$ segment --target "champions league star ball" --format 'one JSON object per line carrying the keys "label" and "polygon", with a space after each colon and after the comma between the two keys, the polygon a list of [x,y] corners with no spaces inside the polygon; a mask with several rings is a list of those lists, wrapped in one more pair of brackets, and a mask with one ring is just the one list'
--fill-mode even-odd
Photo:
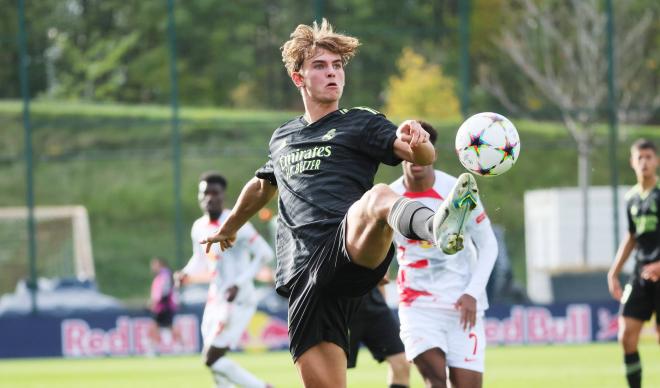
{"label": "champions league star ball", "polygon": [[506,118],[500,114],[488,112],[483,112],[474,115],[467,119],[459,128],[455,140],[455,148],[461,164],[469,171],[482,176],[498,176],[509,170],[516,162],[519,157],[520,149],[520,141],[518,133],[514,125]]}

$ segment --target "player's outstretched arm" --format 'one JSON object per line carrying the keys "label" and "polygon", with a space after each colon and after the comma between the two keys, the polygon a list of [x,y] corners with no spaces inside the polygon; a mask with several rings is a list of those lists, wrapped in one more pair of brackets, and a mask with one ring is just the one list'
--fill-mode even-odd
{"label": "player's outstretched arm", "polygon": [[619,279],[619,275],[624,265],[635,246],[636,242],[635,238],[631,233],[627,233],[620,245],[614,262],[610,268],[607,275],[608,283],[608,288],[611,295],[617,301],[621,299],[622,293],[621,287]]}
{"label": "player's outstretched arm", "polygon": [[235,241],[238,230],[255,214],[273,198],[277,191],[277,187],[273,185],[266,180],[255,177],[246,183],[240,194],[236,203],[228,217],[215,234],[206,238],[201,243],[206,245],[206,252],[208,253],[213,243],[219,243],[222,250],[230,248]]}
{"label": "player's outstretched arm", "polygon": [[175,272],[173,275],[177,287],[191,283],[206,283],[210,282],[211,276],[210,272],[208,271],[208,267],[206,255],[202,246],[191,231],[192,249],[193,253],[186,265],[180,270]]}
{"label": "player's outstretched arm", "polygon": [[414,120],[406,120],[397,128],[397,138],[394,144],[394,152],[399,158],[418,165],[429,165],[433,163],[436,157],[435,150],[432,144],[429,140],[429,135],[422,127],[420,123]]}
{"label": "player's outstretched arm", "polygon": [[173,276],[175,281],[175,285],[178,287],[185,285],[194,284],[199,284],[210,283],[213,277],[212,273],[207,271],[203,271],[192,274],[187,273],[182,271],[176,271]]}

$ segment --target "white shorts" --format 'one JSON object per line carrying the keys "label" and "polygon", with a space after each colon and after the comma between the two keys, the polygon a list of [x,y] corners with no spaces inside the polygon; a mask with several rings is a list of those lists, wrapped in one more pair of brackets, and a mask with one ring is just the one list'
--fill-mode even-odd
{"label": "white shorts", "polygon": [[485,357],[486,340],[483,322],[483,314],[478,314],[475,326],[470,330],[464,330],[460,324],[460,312],[436,308],[425,308],[400,306],[398,311],[401,326],[400,335],[405,347],[406,358],[411,361],[425,351],[434,348],[440,348],[445,354],[448,367],[465,369],[484,373]]}
{"label": "white shorts", "polygon": [[206,304],[201,325],[201,331],[203,340],[204,348],[212,347],[235,349],[239,344],[242,336],[256,310],[256,305],[251,303],[242,304],[223,302],[212,302]]}

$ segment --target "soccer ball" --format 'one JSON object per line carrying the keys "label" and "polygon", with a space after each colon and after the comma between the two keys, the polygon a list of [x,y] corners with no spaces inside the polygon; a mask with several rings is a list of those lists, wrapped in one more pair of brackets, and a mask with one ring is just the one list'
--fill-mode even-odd
{"label": "soccer ball", "polygon": [[513,166],[519,157],[520,151],[520,141],[518,133],[514,125],[505,117],[497,113],[483,112],[474,115],[467,119],[459,128],[455,139],[455,148],[461,164],[469,171],[482,176],[495,176],[503,174]]}

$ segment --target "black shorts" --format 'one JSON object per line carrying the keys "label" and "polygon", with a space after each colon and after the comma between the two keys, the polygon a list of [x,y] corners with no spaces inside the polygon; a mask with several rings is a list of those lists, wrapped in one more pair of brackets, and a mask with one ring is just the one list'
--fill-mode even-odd
{"label": "black shorts", "polygon": [[168,328],[172,326],[173,322],[174,315],[174,311],[170,310],[163,310],[162,312],[156,313],[153,314],[153,318],[156,323],[160,327]]}
{"label": "black shorts", "polygon": [[378,288],[374,288],[373,291],[363,297],[361,305],[353,316],[349,326],[350,330],[350,350],[348,360],[348,368],[352,368],[356,366],[359,347],[360,343],[364,344],[370,351],[374,359],[380,362],[384,361],[387,357],[404,352],[404,346],[399,336],[400,326],[398,320],[388,306]]}
{"label": "black shorts", "polygon": [[294,361],[310,348],[324,341],[335,343],[343,349],[348,357],[349,352],[348,325],[351,317],[361,302],[357,297],[364,295],[377,285],[387,271],[395,251],[393,244],[382,263],[374,270],[351,263],[345,245],[345,233],[346,217],[332,236],[310,256],[306,267],[284,287],[277,291],[289,297],[288,315],[290,348]]}
{"label": "black shorts", "polygon": [[656,325],[660,325],[660,282],[653,282],[642,279],[638,276],[632,276],[630,281],[626,285],[621,299],[620,314],[625,317],[634,318],[643,321],[649,320],[655,311]]}

